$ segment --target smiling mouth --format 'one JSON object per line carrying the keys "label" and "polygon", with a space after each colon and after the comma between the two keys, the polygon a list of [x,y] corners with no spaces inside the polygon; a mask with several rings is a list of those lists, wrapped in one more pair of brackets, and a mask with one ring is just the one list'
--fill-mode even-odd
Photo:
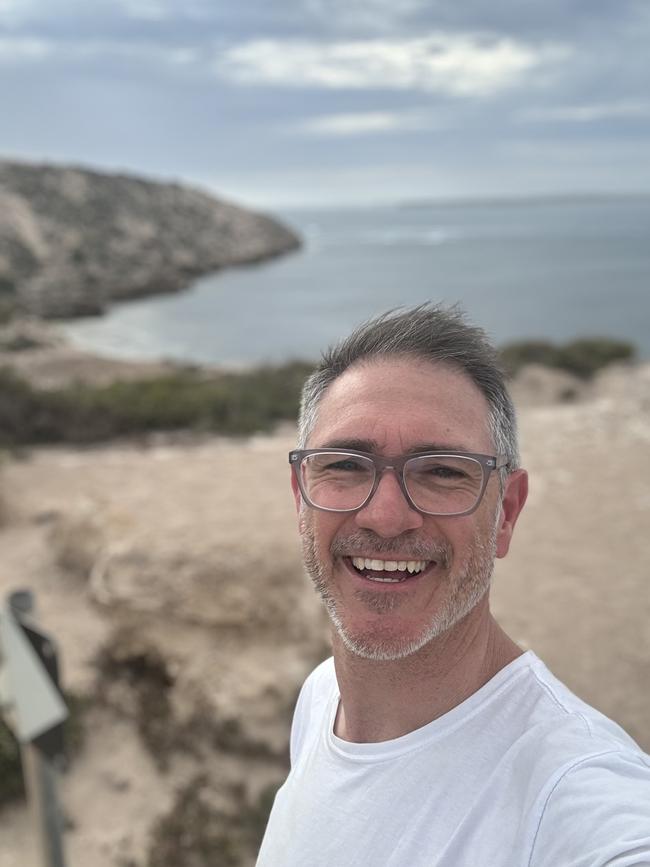
{"label": "smiling mouth", "polygon": [[399,584],[415,577],[435,565],[435,561],[419,560],[383,560],[376,558],[354,557],[346,557],[349,566],[357,575],[373,582],[387,584]]}

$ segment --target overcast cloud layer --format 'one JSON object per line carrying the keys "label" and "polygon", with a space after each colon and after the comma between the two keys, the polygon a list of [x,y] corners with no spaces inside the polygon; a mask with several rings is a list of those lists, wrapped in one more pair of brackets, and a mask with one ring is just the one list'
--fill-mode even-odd
{"label": "overcast cloud layer", "polygon": [[2,107],[1,156],[74,163],[197,182],[233,198],[270,207],[299,202],[372,202],[414,198],[588,192],[650,192],[650,3],[645,0],[562,2],[419,0],[246,0],[92,0],[0,0],[0,103]]}

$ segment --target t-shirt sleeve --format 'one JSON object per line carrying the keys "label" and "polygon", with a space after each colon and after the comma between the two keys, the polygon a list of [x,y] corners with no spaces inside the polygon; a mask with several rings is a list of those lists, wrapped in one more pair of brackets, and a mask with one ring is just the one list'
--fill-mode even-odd
{"label": "t-shirt sleeve", "polygon": [[543,808],[528,867],[650,867],[650,759],[642,754],[627,752],[610,752],[583,760],[566,770],[552,786]]}

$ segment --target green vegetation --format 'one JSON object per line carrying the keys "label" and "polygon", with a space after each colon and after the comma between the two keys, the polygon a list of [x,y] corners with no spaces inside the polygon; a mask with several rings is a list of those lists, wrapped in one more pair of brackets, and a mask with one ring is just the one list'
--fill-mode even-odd
{"label": "green vegetation", "polygon": [[[0,337],[0,351],[7,352],[17,352],[35,349],[39,348],[43,345],[42,342],[30,336],[23,334],[17,334],[5,337]],[[0,302],[0,322],[2,315],[2,306]]]}
{"label": "green vegetation", "polygon": [[4,325],[10,322],[15,315],[17,310],[17,306],[15,302],[9,298],[3,297],[0,293],[0,326]]}
{"label": "green vegetation", "polygon": [[279,421],[296,419],[301,385],[313,366],[295,361],[281,367],[268,367],[237,373],[208,374],[194,369],[183,370],[154,379],[127,382],[121,381],[102,387],[77,384],[63,389],[48,391],[34,388],[7,369],[0,369],[0,446],[11,447],[22,445],[54,443],[92,443],[120,436],[141,435],[155,431],[186,429],[239,435],[268,430]]}
{"label": "green vegetation", "polygon": [[[139,436],[158,431],[191,430],[233,435],[245,435],[270,429],[278,422],[297,418],[301,385],[314,366],[303,362],[292,362],[282,366],[258,368],[241,372],[208,373],[194,368],[183,369],[154,379],[119,381],[103,386],[76,384],[55,391],[34,388],[8,369],[0,368],[0,447],[57,443],[78,444],[95,443],[122,436]],[[626,342],[605,338],[585,338],[562,345],[532,340],[510,343],[501,348],[501,357],[506,370],[513,376],[524,364],[533,362],[564,370],[586,379],[610,362],[634,360],[635,347]]]}
{"label": "green vegetation", "polygon": [[[199,703],[191,715],[181,721],[175,717],[172,699],[174,679],[164,658],[156,647],[134,633],[127,627],[119,627],[98,654],[95,661],[98,674],[96,692],[99,702],[134,720],[143,745],[161,771],[166,771],[173,753],[184,753],[200,757],[200,744],[204,744],[212,751],[216,749],[230,756],[239,756],[250,759],[263,758],[288,763],[288,753],[283,750],[278,756],[269,743],[250,737],[238,717],[221,715],[214,707]],[[291,721],[288,713],[287,727]]]}
{"label": "green vegetation", "polygon": [[253,793],[243,780],[224,782],[211,780],[206,773],[199,773],[186,785],[177,791],[174,804],[168,813],[160,817],[152,830],[146,867],[166,867],[178,864],[187,867],[243,867],[253,862],[261,841],[276,790],[287,772],[288,755],[276,756],[268,745],[249,739],[239,721],[233,717],[218,718],[213,707],[199,705],[188,720],[175,719],[171,693],[174,687],[174,679],[164,658],[158,649],[143,636],[129,627],[117,627],[95,660],[98,674],[96,693],[99,702],[135,721],[143,744],[162,772],[168,771],[172,755],[179,753],[192,756],[199,762],[212,761],[220,752],[231,759],[235,756],[249,762],[261,758],[274,762],[277,767],[277,782]]}
{"label": "green vegetation", "polygon": [[15,314],[17,306],[16,287],[14,280],[7,276],[0,276],[0,326],[9,322]]}
{"label": "green vegetation", "polygon": [[507,371],[514,376],[523,365],[533,363],[564,370],[585,379],[592,377],[598,370],[613,362],[635,360],[636,348],[628,342],[602,337],[577,339],[562,345],[540,340],[527,340],[514,342],[504,345],[500,350],[502,362]]}
{"label": "green vegetation", "polygon": [[[174,748],[177,735],[170,694],[174,682],[165,661],[156,648],[139,639],[127,628],[119,628],[100,652],[95,660],[98,673],[97,694],[101,701],[134,718],[141,740],[153,759],[161,770],[167,770],[170,753]],[[117,684],[118,703],[114,701],[113,688]],[[124,703],[125,695],[129,699]]]}

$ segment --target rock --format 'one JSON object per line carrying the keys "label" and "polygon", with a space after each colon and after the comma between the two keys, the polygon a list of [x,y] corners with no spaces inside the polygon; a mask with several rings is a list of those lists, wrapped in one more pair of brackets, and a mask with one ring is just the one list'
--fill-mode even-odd
{"label": "rock", "polygon": [[0,162],[0,295],[13,299],[21,311],[51,318],[101,313],[111,301],[184,289],[197,276],[230,266],[260,261],[298,248],[301,240],[291,231],[266,215],[254,213],[175,183],[158,183],[120,174],[111,175],[77,168]]}

